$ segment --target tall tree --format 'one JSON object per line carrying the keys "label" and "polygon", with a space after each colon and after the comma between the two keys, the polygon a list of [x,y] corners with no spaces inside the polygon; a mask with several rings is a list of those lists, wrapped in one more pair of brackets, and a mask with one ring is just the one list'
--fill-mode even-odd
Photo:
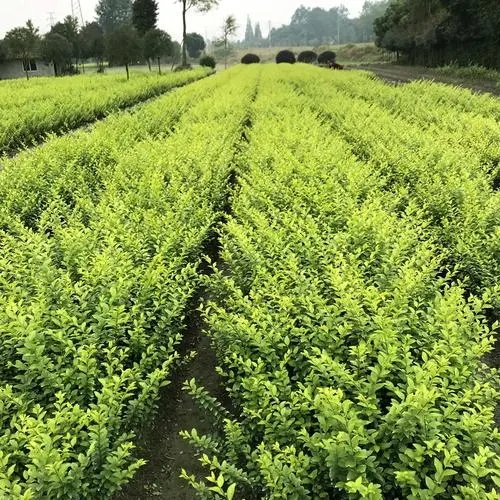
{"label": "tall tree", "polygon": [[103,64],[105,52],[105,42],[103,30],[97,22],[93,22],[85,25],[80,31],[81,49],[81,55],[82,59],[94,58],[97,62],[99,71],[103,71]]}
{"label": "tall tree", "polygon": [[201,35],[197,33],[190,33],[186,35],[186,50],[190,57],[195,59],[199,58],[202,52],[206,47],[205,41]]}
{"label": "tall tree", "polygon": [[6,60],[8,55],[7,45],[4,40],[0,40],[0,62],[2,62]]}
{"label": "tall tree", "polygon": [[40,46],[40,54],[43,60],[47,62],[52,62],[54,66],[54,71],[56,76],[64,74],[71,65],[73,54],[73,46],[69,40],[63,36],[57,33],[48,33],[42,40]]}
{"label": "tall tree", "polygon": [[99,0],[95,10],[98,22],[102,29],[105,35],[108,35],[115,31],[122,26],[130,23],[132,18],[132,0]]}
{"label": "tall tree", "polygon": [[[50,34],[57,34],[65,38],[72,46],[71,56],[75,61],[76,65],[80,59],[81,43],[78,24],[78,20],[76,17],[66,16],[63,21],[55,24],[50,30]],[[52,41],[58,40],[56,37]],[[63,46],[60,42],[59,45]],[[50,44],[54,46],[54,43]]]}
{"label": "tall tree", "polygon": [[147,32],[155,29],[157,25],[158,13],[158,3],[154,0],[135,0],[132,5],[132,22],[140,36],[144,36]]}
{"label": "tall tree", "polygon": [[183,35],[182,38],[182,66],[187,66],[187,29],[186,18],[188,10],[194,9],[200,12],[207,12],[219,4],[219,0],[176,0],[177,2],[182,4]]}
{"label": "tall tree", "polygon": [[116,64],[125,66],[128,81],[130,77],[129,72],[129,65],[141,56],[141,46],[140,39],[136,30],[132,25],[123,25],[108,36],[108,42],[107,51],[110,61]]}
{"label": "tall tree", "polygon": [[230,15],[225,19],[221,28],[221,36],[220,40],[223,45],[224,49],[224,60],[225,68],[227,68],[227,59],[229,42],[230,38],[236,34],[238,27],[234,16]]}
{"label": "tall tree", "polygon": [[244,40],[247,45],[252,45],[254,41],[255,35],[254,37],[254,32],[252,24],[252,22],[249,16],[248,15],[245,33],[245,38]]}
{"label": "tall tree", "polygon": [[161,57],[173,55],[173,46],[171,38],[169,34],[159,29],[153,29],[146,33],[143,38],[143,45],[144,55],[148,62],[149,67],[151,71],[151,60],[156,59],[158,66],[158,71],[161,75]]}
{"label": "tall tree", "polygon": [[257,46],[261,46],[263,42],[263,37],[260,24],[258,21],[255,26],[254,38],[256,47]]}
{"label": "tall tree", "polygon": [[11,54],[15,57],[22,59],[27,79],[29,79],[29,73],[30,61],[33,57],[40,40],[39,32],[38,28],[35,28],[31,20],[28,20],[25,27],[21,27],[15,28],[8,32],[5,37],[5,42]]}

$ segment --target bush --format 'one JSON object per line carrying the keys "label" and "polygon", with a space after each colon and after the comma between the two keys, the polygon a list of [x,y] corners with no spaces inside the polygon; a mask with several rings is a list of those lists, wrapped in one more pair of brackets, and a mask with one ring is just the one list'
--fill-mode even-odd
{"label": "bush", "polygon": [[216,65],[216,62],[214,57],[206,55],[201,58],[199,62],[200,66],[207,67],[214,69],[215,69]]}
{"label": "bush", "polygon": [[260,63],[260,58],[258,55],[251,53],[247,53],[242,57],[241,62],[243,64],[256,64]]}
{"label": "bush", "polygon": [[323,52],[318,56],[318,63],[321,64],[329,64],[330,62],[334,63],[336,58],[336,53],[328,50]]}
{"label": "bush", "polygon": [[184,66],[181,65],[177,66],[174,68],[174,72],[178,72],[187,70],[191,70],[192,68],[193,67],[189,64],[188,64]]}
{"label": "bush", "polygon": [[276,59],[277,64],[284,63],[294,64],[296,61],[295,55],[292,51],[288,50],[282,50],[277,54]]}
{"label": "bush", "polygon": [[318,58],[318,55],[313,51],[308,50],[301,52],[298,56],[297,61],[299,62],[311,64],[315,62]]}

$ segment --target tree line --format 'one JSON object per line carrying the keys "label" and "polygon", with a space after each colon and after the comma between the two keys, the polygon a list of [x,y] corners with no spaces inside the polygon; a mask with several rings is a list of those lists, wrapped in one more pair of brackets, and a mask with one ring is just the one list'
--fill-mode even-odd
{"label": "tree line", "polygon": [[383,15],[374,22],[377,46],[396,52],[399,57],[413,64],[421,64],[433,66],[451,63],[465,65],[473,63],[489,67],[500,67],[500,0],[393,0]]}
{"label": "tree line", "polygon": [[247,23],[245,42],[248,46],[268,45],[277,47],[284,46],[313,46],[335,44],[367,42],[374,41],[375,37],[373,26],[375,19],[383,14],[389,4],[389,0],[365,1],[359,17],[351,18],[348,9],[342,5],[328,9],[318,8],[308,8],[301,6],[295,11],[289,24],[276,28],[271,29],[267,39],[263,41],[259,24],[255,24],[255,30],[252,34],[251,25]]}
{"label": "tree line", "polygon": [[147,62],[151,70],[153,61],[158,64],[158,70],[161,74],[160,60],[164,57],[169,58],[173,64],[179,63],[185,68],[188,64],[187,56],[198,58],[205,47],[205,41],[201,35],[187,32],[187,14],[191,9],[205,12],[218,4],[218,0],[174,0],[182,5],[183,38],[181,44],[173,40],[169,34],[158,28],[158,2],[154,0],[99,0],[96,9],[96,21],[79,26],[77,18],[70,16],[52,26],[49,32],[42,36],[30,20],[24,26],[11,29],[0,43],[0,62],[9,58],[22,60],[27,77],[29,77],[30,63],[35,57],[49,63],[53,63],[56,75],[76,73],[79,65],[90,59],[96,60],[99,70],[103,70],[105,59],[112,64],[125,66],[128,79],[129,75],[129,64],[139,61]]}

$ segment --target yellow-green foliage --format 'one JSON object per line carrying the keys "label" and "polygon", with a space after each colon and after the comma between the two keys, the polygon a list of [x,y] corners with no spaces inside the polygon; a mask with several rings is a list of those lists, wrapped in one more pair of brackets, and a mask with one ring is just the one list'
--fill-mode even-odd
{"label": "yellow-green foliage", "polygon": [[209,74],[206,69],[198,69],[194,71],[179,73],[168,73],[161,76],[154,74],[138,73],[129,81],[117,74],[103,75],[85,75],[57,79],[51,78],[43,78],[27,81],[6,81],[0,83],[0,153],[31,144],[50,133],[68,130],[102,117],[119,109],[145,100],[158,95],[172,88],[186,84]]}
{"label": "yellow-green foliage", "polygon": [[168,383],[172,367],[179,355],[176,350],[183,333],[187,302],[194,295],[199,279],[197,271],[204,242],[219,216],[218,210],[226,198],[229,167],[241,134],[240,127],[256,87],[256,79],[232,73],[195,83],[129,114],[124,114],[99,125],[93,131],[55,139],[6,163],[0,177],[0,350],[0,498],[68,498],[109,499],[143,462],[132,457],[132,432],[153,409],[159,388]]}
{"label": "yellow-green foliage", "polygon": [[[498,382],[496,371],[485,366],[482,359],[492,348],[498,311],[488,312],[495,304],[500,267],[500,198],[491,186],[490,159],[497,154],[497,124],[487,116],[498,103],[477,97],[477,114],[463,110],[473,96],[425,83],[393,89],[360,73],[341,74],[310,67],[264,68],[259,94],[252,109],[252,127],[246,132],[249,142],[239,159],[240,186],[234,197],[233,214],[221,230],[223,268],[211,278],[214,300],[210,301],[205,313],[237,415],[225,419],[212,436],[184,435],[207,454],[200,459],[214,478],[224,478],[224,488],[236,484],[241,497],[306,499],[333,498],[496,498],[500,480],[500,439],[494,421]],[[183,473],[197,491],[207,495],[209,484]],[[208,401],[200,388],[189,391],[204,402]],[[450,106],[450,101],[463,102],[462,110]],[[468,129],[471,137],[456,131]],[[427,107],[434,100],[436,109]]]}

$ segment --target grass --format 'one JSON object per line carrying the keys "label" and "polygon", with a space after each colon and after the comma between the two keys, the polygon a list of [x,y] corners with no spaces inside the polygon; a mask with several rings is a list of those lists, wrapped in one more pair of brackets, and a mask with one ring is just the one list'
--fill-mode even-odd
{"label": "grass", "polygon": [[491,69],[475,64],[471,64],[467,66],[459,66],[453,63],[434,69],[438,73],[452,76],[460,78],[465,78],[475,80],[492,80],[500,84],[500,70]]}

